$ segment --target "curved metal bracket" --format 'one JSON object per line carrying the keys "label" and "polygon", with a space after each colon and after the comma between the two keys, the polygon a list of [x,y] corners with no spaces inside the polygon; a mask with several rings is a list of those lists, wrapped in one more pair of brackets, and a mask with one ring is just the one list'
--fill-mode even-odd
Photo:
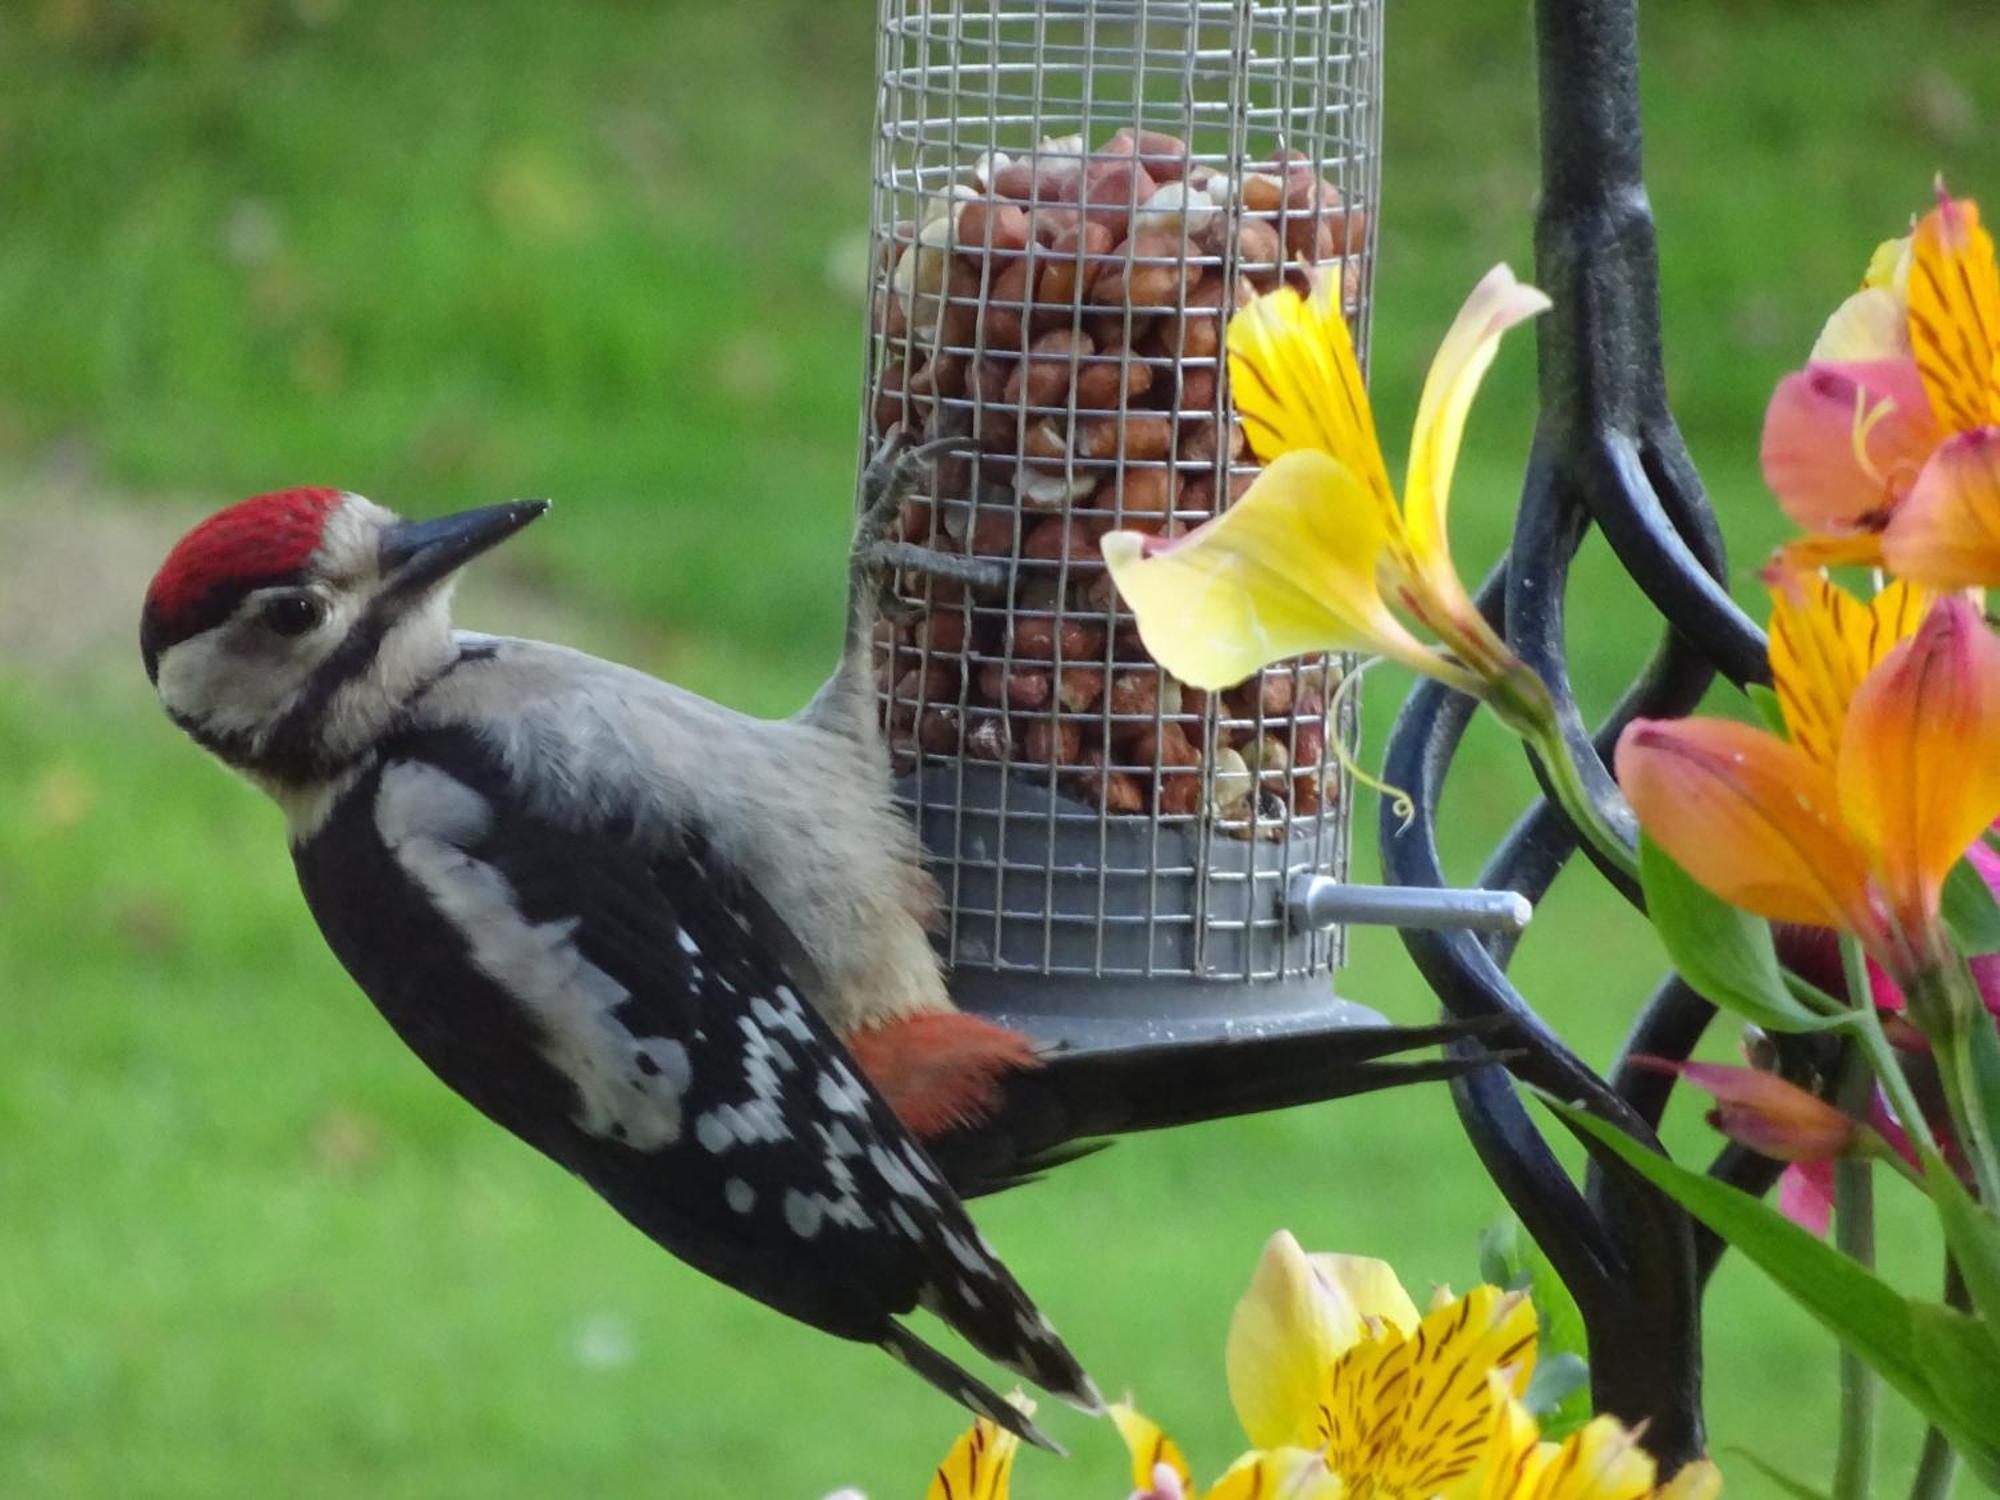
{"label": "curved metal bracket", "polygon": [[[1540,412],[1511,550],[1478,595],[1481,608],[1552,690],[1568,744],[1607,823],[1630,834],[1633,824],[1606,764],[1618,733],[1634,716],[1687,713],[1718,673],[1740,684],[1768,679],[1765,635],[1729,597],[1720,533],[1666,401],[1662,368],[1655,231],[1641,176],[1636,0],[1537,0],[1542,186],[1536,237],[1536,280],[1554,302],[1539,326]],[[1645,1441],[1669,1472],[1702,1453],[1700,1292],[1722,1246],[1608,1154],[1597,1153],[1581,1186],[1563,1169],[1505,1074],[1495,1066],[1454,1081],[1459,1116],[1488,1171],[1576,1296],[1587,1327],[1596,1408],[1647,1426]],[[1671,979],[1645,1009],[1607,1078],[1575,1056],[1505,976],[1519,930],[1447,931],[1405,930],[1410,956],[1452,1015],[1509,1017],[1513,1075],[1583,1106],[1651,1145],[1672,1082],[1629,1066],[1633,1050],[1686,1058],[1714,1010]],[[1563,607],[1570,562],[1591,525],[1598,526],[1667,627],[1655,656],[1594,735],[1585,729],[1570,686]],[[1387,878],[1438,898],[1446,884],[1433,837],[1441,794],[1473,705],[1427,681],[1410,694],[1390,738],[1383,774],[1416,804],[1408,827],[1384,807],[1379,839]],[[1579,848],[1576,832],[1546,796],[1523,816],[1482,871],[1481,885],[1536,901]],[[1768,1187],[1776,1170],[1761,1158],[1725,1151],[1712,1170],[1756,1192]],[[1599,868],[1636,905],[1641,895],[1618,870]]]}

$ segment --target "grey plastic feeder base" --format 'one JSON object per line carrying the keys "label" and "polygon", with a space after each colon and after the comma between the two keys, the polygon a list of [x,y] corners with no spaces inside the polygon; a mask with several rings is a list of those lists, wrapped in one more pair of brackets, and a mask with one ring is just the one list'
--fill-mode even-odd
{"label": "grey plastic feeder base", "polygon": [[1275,842],[1204,834],[1196,820],[1160,823],[1143,816],[1109,817],[1029,774],[984,763],[929,765],[897,782],[898,797],[918,810],[917,823],[947,907],[951,993],[961,1005],[1045,1040],[1088,1049],[1194,1043],[1385,1024],[1381,1015],[1334,995],[1332,933],[1300,927],[1288,914],[1290,880],[1323,869],[1341,832],[1328,825]]}
{"label": "grey plastic feeder base", "polygon": [[1170,1044],[1192,1045],[1291,1034],[1307,1034],[1389,1024],[1380,1013],[1334,994],[1329,976],[1282,982],[1203,981],[1183,978],[1101,979],[958,968],[949,975],[950,992],[961,1006],[1042,1041],[1084,1051],[1115,1050]]}

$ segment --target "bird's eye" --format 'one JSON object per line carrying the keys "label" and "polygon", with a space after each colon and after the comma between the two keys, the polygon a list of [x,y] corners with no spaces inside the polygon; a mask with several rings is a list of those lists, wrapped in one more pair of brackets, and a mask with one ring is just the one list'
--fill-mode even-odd
{"label": "bird's eye", "polygon": [[272,598],[263,606],[260,616],[263,625],[276,634],[287,637],[300,636],[317,627],[325,618],[325,608],[319,600],[308,594],[287,594]]}

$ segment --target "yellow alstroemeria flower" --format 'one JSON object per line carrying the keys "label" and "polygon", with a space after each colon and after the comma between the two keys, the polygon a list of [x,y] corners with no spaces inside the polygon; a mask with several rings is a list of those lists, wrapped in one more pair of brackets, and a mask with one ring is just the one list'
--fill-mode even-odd
{"label": "yellow alstroemeria flower", "polygon": [[[1167,540],[1120,530],[1104,537],[1101,551],[1151,653],[1171,674],[1199,688],[1224,689],[1274,661],[1319,651],[1357,651],[1394,659],[1491,703],[1506,717],[1540,719],[1547,693],[1476,611],[1449,557],[1446,523],[1450,483],[1470,403],[1506,329],[1547,309],[1549,300],[1498,266],[1476,286],[1437,352],[1420,398],[1401,503],[1393,491],[1348,329],[1338,308],[1336,277],[1315,276],[1310,296],[1285,287],[1259,298],[1231,321],[1227,337],[1232,394],[1253,449],[1266,467],[1240,501],[1182,538]],[[1435,636],[1436,646],[1418,638],[1412,624]]]}
{"label": "yellow alstroemeria flower", "polygon": [[2000,811],[2000,645],[1970,602],[1955,594],[1933,604],[1912,636],[1881,651],[1907,623],[1913,597],[1890,589],[1868,607],[1844,597],[1821,580],[1803,586],[1822,606],[1781,604],[1773,635],[1773,662],[1790,739],[1722,719],[1636,720],[1620,738],[1616,760],[1619,781],[1647,832],[1700,883],[1733,904],[1765,917],[1850,931],[1899,986],[1933,970],[1941,954],[1940,901],[1944,878]]}
{"label": "yellow alstroemeria flower", "polygon": [[[1369,1495],[1376,1500],[1472,1500],[1502,1402],[1524,1391],[1533,1367],[1536,1338],[1535,1312],[1524,1295],[1482,1285],[1458,1299],[1444,1296],[1422,1317],[1386,1264],[1353,1256],[1307,1256],[1288,1232],[1273,1236],[1232,1322],[1226,1359],[1231,1396],[1253,1448],[1207,1495],[1206,1500],[1267,1495],[1278,1478],[1290,1486],[1276,1493],[1307,1496]],[[1129,1408],[1113,1414],[1134,1458],[1134,1477],[1142,1490],[1160,1488],[1162,1466],[1174,1473],[1188,1496],[1186,1462],[1154,1424]]]}

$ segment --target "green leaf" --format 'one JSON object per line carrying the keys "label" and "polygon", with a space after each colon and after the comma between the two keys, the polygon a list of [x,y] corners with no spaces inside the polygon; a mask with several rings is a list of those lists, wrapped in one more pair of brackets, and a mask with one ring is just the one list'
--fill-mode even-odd
{"label": "green leaf", "polygon": [[1656,842],[1642,834],[1639,847],[1639,872],[1648,914],[1677,970],[1696,991],[1718,1005],[1771,1031],[1794,1032],[1827,1029],[1843,1018],[1819,1015],[1791,993],[1778,960],[1769,923],[1721,900],[1694,881]]}
{"label": "green leaf", "polygon": [[[1522,1231],[1518,1219],[1506,1213],[1481,1231],[1478,1246],[1483,1279],[1502,1288],[1528,1291],[1538,1318],[1538,1352],[1535,1383],[1542,1386],[1544,1368],[1550,1372],[1541,1397],[1552,1403],[1547,1411],[1538,1411],[1544,1436],[1555,1442],[1586,1424],[1592,1415],[1587,1384],[1588,1350],[1586,1327],[1573,1296],[1533,1238]],[[1573,1365],[1581,1373],[1572,1385],[1565,1373]]]}
{"label": "green leaf", "polygon": [[[1930,1373],[1930,1382],[1941,1410],[1936,1420],[1968,1465],[1990,1489],[2000,1490],[2000,1422],[2000,1344],[1995,1341],[1994,1330],[1981,1319],[1942,1304],[1914,1303],[1911,1307],[1913,1352]],[[1958,1434],[1973,1433],[1979,1441],[1971,1445]]]}
{"label": "green leaf", "polygon": [[[1537,1310],[1539,1326],[1539,1359],[1555,1363],[1574,1358],[1585,1378],[1562,1394],[1553,1408],[1542,1415],[1543,1435],[1554,1442],[1587,1424],[1593,1414],[1587,1380],[1588,1345],[1586,1325],[1572,1294],[1532,1236],[1523,1236],[1529,1276],[1530,1294]],[[1539,1382],[1541,1369],[1539,1360],[1535,1379]]]}
{"label": "green leaf", "polygon": [[1573,1353],[1561,1353],[1548,1358],[1537,1358],[1529,1385],[1522,1398],[1523,1406],[1542,1423],[1542,1435],[1546,1440],[1557,1441],[1566,1434],[1552,1431],[1549,1419],[1574,1403],[1578,1395],[1584,1398],[1588,1420],[1588,1366],[1584,1359]]}
{"label": "green leaf", "polygon": [[1946,878],[1942,890],[1942,915],[1947,926],[1965,953],[1974,956],[2000,952],[2000,902],[1982,874],[1969,858],[1963,858],[1955,865]]}
{"label": "green leaf", "polygon": [[1986,1320],[1989,1332],[2000,1325],[2000,1224],[1974,1200],[1953,1171],[1936,1152],[1923,1150],[1926,1183],[1938,1214],[1945,1240],[1956,1260],[1973,1304]]}
{"label": "green leaf", "polygon": [[1505,1213],[1481,1230],[1478,1239],[1478,1261],[1482,1280],[1506,1290],[1520,1290],[1529,1287],[1530,1273],[1521,1246],[1525,1240],[1518,1219],[1510,1213]]}
{"label": "green leaf", "polygon": [[[1978,1396],[1941,1392],[1932,1380],[1933,1357],[1952,1356],[1955,1380],[1984,1370],[1984,1362],[1966,1348],[1965,1329],[1953,1324],[1929,1336],[1939,1349],[1918,1353],[1918,1311],[1930,1304],[1913,1304],[1853,1260],[1790,1221],[1755,1197],[1677,1164],[1581,1109],[1543,1097],[1546,1104],[1574,1129],[1603,1146],[1730,1243],[1894,1387],[1948,1437],[1967,1463],[1990,1484],[2000,1471],[2000,1410],[1990,1424],[1985,1421],[1987,1399],[2000,1408],[2000,1376],[1991,1392]],[[1982,1340],[1985,1333],[1968,1319],[1972,1333]],[[2000,1372],[2000,1357],[1984,1351]]]}
{"label": "green leaf", "polygon": [[1809,1486],[1788,1476],[1767,1461],[1748,1449],[1740,1447],[1733,1447],[1726,1450],[1732,1458],[1741,1458],[1759,1471],[1785,1494],[1796,1500],[1830,1500],[1826,1492]]}
{"label": "green leaf", "polygon": [[1778,695],[1769,687],[1759,682],[1746,685],[1745,691],[1751,703],[1770,730],[1781,737],[1789,738],[1789,733]]}

